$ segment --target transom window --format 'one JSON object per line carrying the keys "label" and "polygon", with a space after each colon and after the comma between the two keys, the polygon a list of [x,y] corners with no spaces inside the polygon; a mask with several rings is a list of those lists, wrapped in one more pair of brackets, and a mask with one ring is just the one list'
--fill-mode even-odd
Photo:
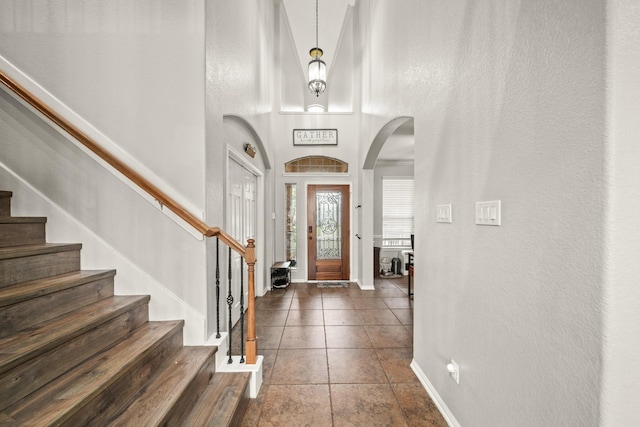
{"label": "transom window", "polygon": [[342,161],[337,159],[324,156],[309,156],[296,159],[289,162],[285,163],[285,172],[290,173],[348,173],[348,163]]}

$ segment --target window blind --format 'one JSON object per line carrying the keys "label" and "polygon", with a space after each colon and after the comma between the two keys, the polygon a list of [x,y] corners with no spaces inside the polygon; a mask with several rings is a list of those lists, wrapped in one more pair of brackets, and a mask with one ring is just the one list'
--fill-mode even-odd
{"label": "window blind", "polygon": [[410,237],[414,229],[414,179],[410,178],[394,178],[384,177],[382,181],[383,198],[383,246],[411,246]]}

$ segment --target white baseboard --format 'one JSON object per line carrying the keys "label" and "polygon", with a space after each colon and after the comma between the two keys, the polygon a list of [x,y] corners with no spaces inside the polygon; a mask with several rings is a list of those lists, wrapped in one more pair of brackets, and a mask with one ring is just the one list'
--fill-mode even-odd
{"label": "white baseboard", "polygon": [[450,427],[460,427],[460,425],[453,415],[436,390],[425,374],[414,359],[412,361],[410,366],[429,395]]}
{"label": "white baseboard", "polygon": [[228,341],[228,332],[221,332],[221,337],[216,339],[214,334],[206,341],[205,345],[218,347],[215,357],[216,363],[216,372],[251,372],[251,377],[249,385],[250,389],[250,398],[256,398],[262,385],[263,372],[262,368],[264,357],[260,355],[257,356],[257,360],[255,365],[249,365],[245,363],[240,363],[240,356],[232,356],[232,363],[228,363],[229,358],[227,353],[229,348]]}
{"label": "white baseboard", "polygon": [[361,290],[375,290],[375,286],[372,284],[368,286],[363,284],[359,279],[355,281],[356,282]]}

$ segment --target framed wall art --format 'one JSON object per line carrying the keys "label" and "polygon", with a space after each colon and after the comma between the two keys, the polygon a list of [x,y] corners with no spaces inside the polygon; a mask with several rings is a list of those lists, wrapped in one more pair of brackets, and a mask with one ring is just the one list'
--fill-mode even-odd
{"label": "framed wall art", "polygon": [[337,129],[293,129],[293,146],[326,145],[338,145],[338,133]]}

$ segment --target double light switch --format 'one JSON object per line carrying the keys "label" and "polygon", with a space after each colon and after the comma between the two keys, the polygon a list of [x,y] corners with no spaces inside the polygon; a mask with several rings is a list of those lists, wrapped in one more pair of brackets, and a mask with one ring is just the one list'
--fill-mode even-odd
{"label": "double light switch", "polygon": [[497,226],[501,225],[501,200],[494,201],[476,202],[476,219],[475,224],[480,225],[490,225]]}

